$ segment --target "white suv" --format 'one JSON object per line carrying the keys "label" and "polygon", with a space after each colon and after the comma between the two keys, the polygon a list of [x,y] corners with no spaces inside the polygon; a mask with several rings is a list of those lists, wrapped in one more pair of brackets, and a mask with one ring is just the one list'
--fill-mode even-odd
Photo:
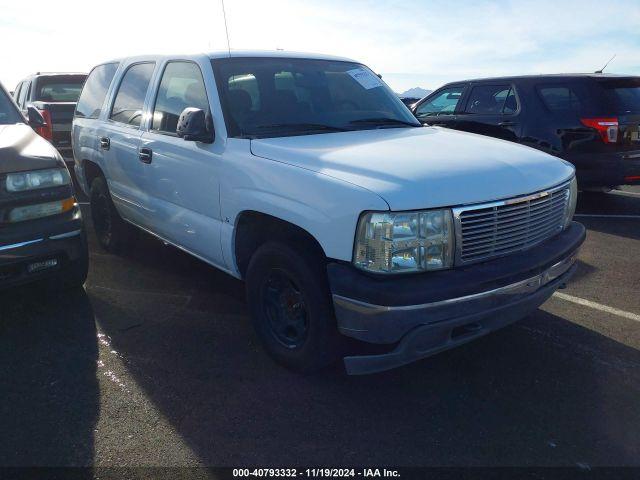
{"label": "white suv", "polygon": [[369,354],[344,358],[348,373],[367,373],[392,368],[461,344],[521,318],[542,304],[574,271],[577,251],[585,237],[584,227],[572,221],[577,196],[573,167],[568,163],[527,147],[476,135],[422,126],[389,88],[366,66],[345,58],[277,52],[236,52],[181,56],[147,56],[114,61],[93,68],[78,103],[72,133],[77,179],[90,198],[93,221],[101,245],[111,252],[126,247],[133,225],[245,281],[254,328],[271,356],[286,366],[304,372],[325,366],[343,355],[346,336],[378,346]]}

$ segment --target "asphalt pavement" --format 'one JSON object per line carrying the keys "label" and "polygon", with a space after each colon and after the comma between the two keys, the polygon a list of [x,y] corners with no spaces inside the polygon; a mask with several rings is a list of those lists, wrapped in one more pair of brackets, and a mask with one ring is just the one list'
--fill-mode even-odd
{"label": "asphalt pavement", "polygon": [[0,293],[0,466],[44,465],[149,466],[339,466],[344,465],[447,466],[567,466],[640,465],[640,187],[607,194],[580,194],[577,219],[589,229],[573,282],[526,319],[465,346],[389,372],[361,377],[347,377],[339,366],[311,376],[296,375],[274,364],[260,348],[249,322],[242,283],[150,237],[141,236],[124,256],[108,255],[97,246],[89,221],[91,267],[85,289],[58,296],[26,287]]}

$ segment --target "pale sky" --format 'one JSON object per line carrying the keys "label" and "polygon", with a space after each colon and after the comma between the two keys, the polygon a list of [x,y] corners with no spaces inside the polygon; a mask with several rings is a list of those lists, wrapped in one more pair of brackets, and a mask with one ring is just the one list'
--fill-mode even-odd
{"label": "pale sky", "polygon": [[[614,54],[618,54],[607,70],[613,73],[640,74],[640,0],[456,0],[225,0],[232,49],[281,49],[332,54],[354,58],[382,74],[385,81],[398,93],[415,86],[433,89],[449,81],[475,77],[515,74],[595,71]],[[24,1],[0,0],[0,36],[2,40],[0,80],[11,91],[21,78],[37,71],[88,71],[93,65],[116,57],[148,53],[190,53],[227,49],[220,0],[149,1],[145,0],[30,0]]]}

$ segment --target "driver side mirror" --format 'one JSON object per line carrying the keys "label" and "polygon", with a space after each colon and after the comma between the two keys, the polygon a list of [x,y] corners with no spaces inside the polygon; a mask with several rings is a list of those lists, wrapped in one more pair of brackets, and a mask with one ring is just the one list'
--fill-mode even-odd
{"label": "driver side mirror", "polygon": [[193,141],[207,143],[213,143],[215,136],[212,119],[210,113],[206,113],[201,109],[189,107],[184,109],[179,118],[176,130],[177,136],[187,141]]}
{"label": "driver side mirror", "polygon": [[40,112],[33,106],[27,106],[28,121],[29,125],[33,128],[41,128],[46,126],[47,124],[44,118]]}

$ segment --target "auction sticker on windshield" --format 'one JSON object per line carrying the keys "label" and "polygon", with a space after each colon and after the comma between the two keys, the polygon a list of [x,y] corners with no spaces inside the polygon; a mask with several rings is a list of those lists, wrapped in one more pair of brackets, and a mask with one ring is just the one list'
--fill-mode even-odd
{"label": "auction sticker on windshield", "polygon": [[366,89],[370,89],[382,86],[383,85],[380,79],[375,75],[367,70],[363,68],[355,68],[357,69],[348,70],[346,73],[350,75],[357,81]]}

